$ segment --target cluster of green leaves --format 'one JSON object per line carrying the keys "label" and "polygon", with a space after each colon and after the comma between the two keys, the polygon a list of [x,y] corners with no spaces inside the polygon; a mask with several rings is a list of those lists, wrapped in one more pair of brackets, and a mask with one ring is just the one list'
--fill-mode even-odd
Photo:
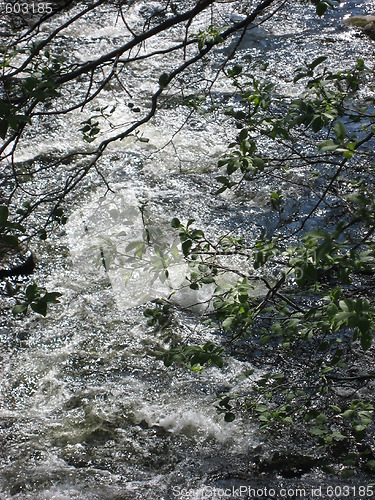
{"label": "cluster of green leaves", "polygon": [[256,312],[253,302],[249,296],[249,292],[254,288],[247,278],[241,278],[233,285],[218,285],[215,289],[215,297],[213,301],[213,305],[215,310],[215,317],[220,323],[222,328],[227,331],[240,332],[247,332],[249,327],[253,325]]}
{"label": "cluster of green leaves", "polygon": [[217,346],[212,342],[206,342],[203,346],[193,345],[183,345],[176,347],[170,349],[164,353],[163,358],[165,366],[169,367],[173,364],[182,364],[194,371],[203,371],[205,367],[210,365],[222,368],[223,366],[223,360],[222,353],[223,349],[221,346]]}
{"label": "cluster of green leaves", "polygon": [[231,143],[228,147],[232,148],[236,148],[230,158],[224,159],[219,161],[218,166],[221,167],[226,166],[226,175],[216,177],[217,181],[223,186],[214,193],[219,194],[232,187],[239,184],[239,182],[234,182],[230,180],[230,176],[239,170],[243,175],[241,179],[248,178],[255,175],[264,170],[265,166],[264,160],[260,156],[255,154],[257,147],[255,141],[248,138],[249,132],[245,127],[239,134],[235,142]]}
{"label": "cluster of green leaves", "polygon": [[[0,100],[0,138],[5,139],[9,130],[10,129],[16,132],[26,124],[31,124],[31,120],[29,116],[24,113],[24,103],[29,101],[45,103],[47,106],[49,100],[59,96],[57,79],[64,67],[62,57],[52,57],[49,51],[46,51],[35,58],[31,67],[25,69],[21,77],[9,78],[5,78],[3,82],[3,96]],[[4,56],[4,62],[1,64],[4,68],[10,66],[12,57],[16,55],[15,53],[10,53]],[[34,42],[30,49],[31,55],[38,49]]]}
{"label": "cluster of green leaves", "polygon": [[[365,444],[373,422],[372,403],[361,399],[348,403],[335,395],[335,387],[351,366],[354,347],[364,353],[372,348],[375,329],[375,313],[374,298],[365,283],[372,276],[375,262],[375,247],[371,237],[375,226],[372,166],[363,162],[362,158],[370,157],[367,148],[374,134],[373,98],[361,99],[357,105],[356,96],[362,81],[369,77],[369,73],[362,59],[349,71],[332,72],[323,65],[327,58],[323,56],[297,69],[295,85],[304,84],[303,96],[286,103],[272,95],[273,86],[253,78],[245,83],[242,68],[237,66],[227,71],[236,91],[237,108],[226,110],[240,131],[229,147],[233,152],[218,162],[219,175],[216,179],[221,186],[216,195],[235,189],[243,182],[255,182],[262,176],[272,175],[276,167],[282,172],[293,166],[311,161],[319,165],[318,175],[330,188],[337,180],[341,190],[335,204],[344,208],[343,221],[328,224],[325,229],[302,230],[308,219],[314,220],[316,210],[330,191],[326,189],[313,211],[302,219],[299,242],[288,236],[287,223],[282,217],[287,194],[278,189],[270,192],[270,207],[279,213],[279,236],[263,237],[250,246],[241,238],[232,238],[227,235],[212,240],[190,220],[185,224],[176,218],[171,221],[181,240],[183,254],[191,269],[188,278],[192,289],[214,284],[210,321],[217,325],[231,348],[237,339],[263,351],[272,345],[272,352],[292,361],[298,352],[298,363],[292,367],[283,362],[256,380],[249,394],[220,395],[216,410],[231,422],[238,412],[245,412],[258,419],[262,431],[271,432],[298,422],[318,444],[337,457],[350,453],[357,464],[372,463],[372,457]],[[190,356],[195,350],[183,344],[166,353],[167,364],[183,360],[185,349]],[[277,162],[258,153],[265,138],[275,144]],[[361,163],[360,176],[352,180],[346,165],[353,160]],[[239,270],[229,262],[231,256],[241,257],[245,263]],[[238,278],[227,283],[223,279],[225,272],[233,276],[237,269]],[[302,139],[307,142],[307,153],[303,153],[299,143]],[[255,294],[256,283],[264,285]],[[279,152],[286,148],[285,157]],[[194,346],[199,353],[202,346]],[[324,9],[318,1],[317,8]],[[349,464],[345,469],[350,474]]]}
{"label": "cluster of green leaves", "polygon": [[182,245],[182,254],[186,257],[190,254],[194,255],[195,251],[204,250],[209,250],[209,244],[205,238],[203,230],[199,229],[192,228],[192,226],[195,221],[194,219],[189,219],[185,227],[178,218],[174,218],[171,222],[172,227],[179,230],[179,237],[181,241]]}
{"label": "cluster of green leaves", "polygon": [[[237,127],[242,129],[229,147],[234,149],[232,154],[218,162],[218,168],[225,167],[225,172],[215,179],[222,185],[215,193],[218,194],[238,186],[243,182],[256,177],[271,165],[265,158],[258,154],[261,136],[265,136],[274,141],[284,140],[294,146],[296,142],[296,134],[303,128],[317,134],[325,130],[329,132],[329,138],[318,141],[318,151],[329,155],[338,154],[348,161],[355,154],[358,140],[355,134],[349,134],[345,123],[361,122],[362,130],[372,131],[374,127],[370,117],[373,99],[369,98],[354,110],[346,105],[349,99],[355,97],[360,81],[369,72],[362,59],[358,60],[354,68],[347,71],[334,72],[321,65],[327,60],[327,56],[321,56],[296,70],[295,83],[303,79],[308,79],[305,84],[305,90],[301,98],[295,99],[285,106],[285,101],[272,95],[272,91],[274,87],[273,83],[262,82],[253,76],[244,80],[241,67],[237,66],[227,72],[237,90],[236,100],[242,104],[240,109],[227,108],[227,114],[235,118]],[[271,203],[277,210],[281,210],[282,192],[273,192],[271,196]],[[281,114],[278,110],[285,108],[285,113]]]}
{"label": "cluster of green leaves", "polygon": [[18,111],[16,106],[0,98],[0,137],[4,140],[7,134],[9,128],[15,131],[19,129],[20,125],[27,123],[31,123],[30,118],[23,114]]}
{"label": "cluster of green leaves", "polygon": [[6,251],[10,247],[14,248],[18,247],[19,243],[18,235],[23,233],[25,229],[23,226],[16,222],[9,221],[9,211],[7,206],[1,204],[0,209],[0,258],[2,253]]}
{"label": "cluster of green leaves", "polygon": [[39,50],[41,42],[31,42],[30,55],[38,54],[34,56],[32,66],[25,69],[26,77],[20,80],[19,85],[14,86],[14,91],[22,93],[24,98],[32,98],[44,103],[50,98],[54,98],[59,96],[57,79],[66,69],[65,61],[64,57],[52,55],[49,50],[41,51]]}
{"label": "cluster of green leaves", "polygon": [[317,0],[310,0],[313,5],[315,6],[317,15],[321,17],[325,14],[328,8],[333,8],[335,7],[335,3],[339,2],[339,0],[323,0],[325,1]]}
{"label": "cluster of green leaves", "polygon": [[211,25],[205,31],[201,31],[197,36],[198,42],[198,47],[200,51],[207,45],[216,45],[224,42],[224,38],[220,34],[225,30],[226,26],[218,27]]}
{"label": "cluster of green leaves", "polygon": [[[242,397],[242,407],[258,421],[260,429],[273,435],[278,431],[296,424],[305,426],[310,437],[317,440],[318,449],[329,451],[335,456],[341,456],[341,464],[339,469],[335,469],[328,459],[324,465],[332,472],[339,471],[340,475],[345,478],[352,476],[359,467],[373,470],[374,464],[373,456],[370,448],[366,443],[366,436],[371,432],[373,425],[373,404],[365,400],[353,399],[349,405],[344,401],[342,405],[332,404],[324,404],[324,398],[322,393],[315,394],[311,387],[304,387],[297,381],[286,378],[284,373],[268,373],[258,378],[254,383],[251,396]],[[238,407],[238,396],[233,404]]]}
{"label": "cluster of green leaves", "polygon": [[[16,298],[17,303],[13,308],[14,317],[22,313],[26,316],[29,307],[35,312],[44,316],[47,314],[47,305],[50,303],[59,303],[58,299],[62,294],[58,292],[48,292],[43,288],[39,288],[35,282],[22,289],[18,284],[14,285],[7,282],[7,291],[10,296]],[[19,237],[25,230],[23,226],[18,223],[9,220],[9,211],[7,206],[3,205],[0,208],[0,259],[5,256],[10,249],[16,249],[20,246]]]}
{"label": "cluster of green leaves", "polygon": [[[319,436],[323,443],[332,443],[333,440],[343,440],[350,439],[352,432],[357,441],[361,441],[367,428],[373,424],[373,412],[374,408],[373,404],[367,401],[361,401],[355,398],[347,409],[343,409],[335,405],[330,406],[331,419],[326,414],[321,413],[317,410],[311,410],[305,413],[304,420],[309,423],[309,432],[315,436]],[[333,430],[334,426],[331,424],[335,420],[341,420],[350,431],[344,433]]]}
{"label": "cluster of green leaves", "polygon": [[144,316],[149,319],[147,322],[148,326],[156,326],[157,328],[162,330],[171,325],[172,321],[171,314],[171,310],[172,306],[167,302],[160,300],[155,300],[153,308],[146,308],[144,311]]}
{"label": "cluster of green leaves", "polygon": [[92,117],[90,117],[90,118],[80,123],[84,126],[83,127],[79,129],[83,134],[83,138],[86,142],[90,143],[94,141],[99,133],[100,132],[99,121]]}
{"label": "cluster of green leaves", "polygon": [[[82,132],[84,141],[89,143],[94,142],[101,130],[101,123],[99,123],[104,121],[108,123],[110,127],[114,127],[110,120],[111,115],[113,114],[116,109],[116,105],[110,107],[108,104],[107,106],[95,108],[94,110],[95,114],[90,117],[82,122],[80,124],[84,126],[79,129]],[[132,111],[136,113],[140,111],[140,108],[134,107],[134,103],[129,103],[128,106]]]}
{"label": "cluster of green leaves", "polygon": [[15,316],[19,314],[27,314],[29,307],[35,312],[44,316],[46,316],[47,312],[47,308],[48,304],[53,303],[59,303],[58,296],[59,298],[62,294],[58,292],[48,292],[43,288],[39,288],[35,282],[27,287],[20,301],[13,308],[13,313]]}
{"label": "cluster of green leaves", "polygon": [[[10,129],[16,132],[26,124],[31,124],[31,120],[29,116],[24,113],[24,103],[30,100],[34,102],[46,103],[51,98],[59,97],[57,79],[64,67],[62,57],[52,57],[48,50],[34,58],[32,66],[25,69],[21,77],[5,78],[3,82],[3,93],[4,97],[0,99],[0,138],[5,139],[9,130]],[[10,62],[15,53],[6,56],[2,66],[6,67],[10,66]],[[31,55],[38,49],[34,42],[30,49]]]}
{"label": "cluster of green leaves", "polygon": [[149,272],[153,274],[153,278],[150,282],[151,285],[158,281],[164,284],[169,278],[169,268],[174,262],[179,260],[180,256],[176,241],[168,242],[164,241],[162,237],[158,238],[153,232],[146,228],[143,234],[143,239],[134,241],[128,244],[125,249],[126,255],[121,258],[121,261],[131,265],[132,269],[139,268],[143,270],[148,269]]}
{"label": "cluster of green leaves", "polygon": [[218,404],[214,406],[219,414],[223,414],[224,416],[224,420],[227,422],[232,422],[235,420],[236,416],[234,412],[233,411],[232,412],[233,408],[231,401],[233,397],[236,397],[234,395],[222,394],[218,394],[217,396],[218,400]]}

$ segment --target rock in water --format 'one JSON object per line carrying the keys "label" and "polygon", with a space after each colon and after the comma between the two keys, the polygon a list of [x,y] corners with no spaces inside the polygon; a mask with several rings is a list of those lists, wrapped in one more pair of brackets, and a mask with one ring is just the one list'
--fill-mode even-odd
{"label": "rock in water", "polygon": [[371,38],[375,40],[375,15],[361,15],[359,16],[352,16],[344,20],[345,25],[359,28],[367,35]]}

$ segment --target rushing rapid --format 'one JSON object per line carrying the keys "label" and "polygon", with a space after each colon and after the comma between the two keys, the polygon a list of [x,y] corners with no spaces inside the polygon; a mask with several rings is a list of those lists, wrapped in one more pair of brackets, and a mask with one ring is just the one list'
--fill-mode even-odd
{"label": "rushing rapid", "polygon": [[[32,315],[2,323],[0,330],[1,388],[0,399],[0,498],[45,499],[88,499],[203,498],[204,487],[231,488],[255,482],[261,486],[265,479],[253,477],[254,468],[268,448],[249,421],[238,419],[228,424],[216,411],[217,394],[241,390],[252,384],[251,365],[245,358],[226,358],[224,368],[208,367],[202,374],[181,368],[166,368],[156,354],[160,346],[184,340],[200,343],[217,340],[219,333],[211,326],[201,323],[202,307],[187,307],[205,300],[209,286],[198,293],[184,286],[186,267],[170,227],[171,218],[194,219],[211,234],[232,231],[253,239],[264,229],[272,232],[278,220],[265,201],[272,187],[259,185],[248,200],[227,196],[213,197],[215,165],[236,132],[226,125],[227,117],[216,109],[194,114],[176,98],[166,103],[156,117],[135,135],[111,146],[101,160],[100,168],[112,192],[96,178],[78,193],[64,230],[36,247],[39,273],[35,277],[48,289],[62,292],[61,304],[50,308],[46,319]],[[327,64],[339,69],[369,54],[369,41],[341,24],[345,14],[371,13],[374,1],[344,1],[327,19],[301,15],[302,7],[295,5],[250,32],[239,47],[236,60],[265,62],[279,94],[289,94],[294,68],[321,54],[328,55]],[[134,119],[135,108],[143,106],[161,73],[174,63],[166,56],[152,65],[137,63],[129,68],[130,83],[126,91],[110,88],[100,95],[101,108],[115,109],[109,118],[114,129]],[[55,128],[35,130],[40,137],[36,144],[32,135],[18,154],[18,163],[48,155],[54,157],[83,146],[80,124],[90,117],[90,109],[56,119]],[[122,29],[112,9],[104,10],[102,18],[92,18],[66,31],[64,51],[79,50],[82,58],[120,44]],[[134,249],[144,232],[145,220],[155,242],[172,242],[168,255],[172,263],[168,281],[161,282],[155,274],[155,253],[151,248],[141,261],[129,258],[129,246]],[[143,312],[150,300],[170,297],[176,306],[163,332],[148,324]],[[212,100],[221,103],[230,98],[231,86],[222,76],[212,90]],[[157,2],[141,2],[129,22],[140,22],[150,9],[159,7]],[[192,74],[190,81],[183,84],[197,98],[203,90]],[[219,65],[229,47],[217,48],[216,59],[206,64]],[[279,487],[285,480],[269,476],[266,481]],[[312,474],[304,480],[312,484],[322,479]],[[229,22],[223,3],[222,21]],[[182,33],[171,31],[170,36],[178,39]],[[103,128],[102,135],[112,132]]]}

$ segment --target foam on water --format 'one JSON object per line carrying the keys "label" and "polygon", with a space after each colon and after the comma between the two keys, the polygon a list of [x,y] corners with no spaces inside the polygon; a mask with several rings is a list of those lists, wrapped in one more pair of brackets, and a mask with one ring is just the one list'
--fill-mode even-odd
{"label": "foam on water", "polygon": [[[51,272],[46,288],[63,292],[62,304],[51,309],[47,318],[15,319],[13,330],[0,336],[1,378],[0,410],[2,449],[0,479],[0,498],[41,499],[117,499],[169,498],[172,485],[185,485],[199,499],[206,484],[227,484],[239,477],[251,479],[251,467],[260,439],[249,422],[240,418],[228,424],[215,412],[216,393],[245,390],[261,372],[246,377],[250,363],[233,358],[227,359],[223,370],[211,367],[199,375],[180,368],[166,368],[153,350],[177,340],[199,343],[223,340],[216,329],[200,325],[200,311],[186,312],[185,307],[193,302],[206,299],[212,291],[208,286],[198,293],[184,286],[187,267],[181,256],[179,240],[175,238],[169,221],[176,216],[185,222],[192,217],[211,234],[238,231],[250,239],[264,229],[273,232],[275,217],[267,211],[268,185],[255,186],[243,203],[228,195],[212,200],[210,193],[214,190],[214,165],[237,130],[226,124],[227,116],[200,113],[178,133],[190,113],[177,99],[168,105],[141,132],[148,144],[133,137],[112,146],[100,164],[111,183],[114,193],[91,186],[80,206],[70,215],[65,234],[46,244],[41,260]],[[288,93],[294,67],[329,51],[334,65],[353,61],[366,50],[366,41],[353,38],[352,31],[341,27],[340,20],[347,10],[370,12],[375,6],[373,2],[343,2],[337,13],[334,31],[313,15],[303,19],[297,4],[286,17],[282,14],[253,34],[267,36],[267,44],[249,37],[239,57],[268,60],[271,75],[280,91]],[[83,59],[124,42],[124,28],[106,11],[100,19],[90,18],[66,34],[71,55]],[[20,152],[19,162],[47,152],[57,155],[82,147],[81,122],[92,115],[90,107],[68,119],[55,120],[56,127],[42,135],[39,128]],[[145,63],[129,68],[130,93],[141,89],[139,108],[157,85],[159,75],[173,66],[174,60],[164,56],[149,66]],[[143,313],[145,303],[160,296],[166,298],[173,294],[178,318],[164,334],[147,325]],[[116,130],[135,119],[128,95],[115,88],[121,99],[111,119]],[[231,83],[222,80],[211,96],[219,102],[226,102]],[[167,39],[161,37],[145,49],[162,48],[182,38],[177,30]],[[146,228],[152,245],[146,245],[142,258],[134,258],[134,242],[147,243]],[[113,91],[104,91],[100,106],[113,106]],[[139,9],[127,20],[140,27],[144,20]],[[139,8],[157,9],[159,2],[144,2]],[[155,245],[165,250],[164,262],[156,257]],[[218,48],[216,65],[226,54]],[[197,97],[202,90],[199,85],[190,89]],[[162,280],[165,266],[170,270],[168,279]],[[198,31],[205,22],[203,18],[193,28]],[[103,139],[110,129],[103,124]],[[241,261],[231,263],[241,270]],[[227,6],[221,5],[223,20]]]}

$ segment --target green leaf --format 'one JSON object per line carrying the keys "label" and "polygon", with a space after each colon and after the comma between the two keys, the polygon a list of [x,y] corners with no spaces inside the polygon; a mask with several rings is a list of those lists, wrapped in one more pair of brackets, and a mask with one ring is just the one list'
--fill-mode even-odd
{"label": "green leaf", "polygon": [[177,218],[173,218],[171,222],[171,226],[174,228],[179,228],[180,224],[181,224],[179,219]]}
{"label": "green leaf", "polygon": [[211,360],[213,365],[219,367],[217,368],[222,368],[223,366],[223,360],[222,356],[218,355],[212,355]]}
{"label": "green leaf", "polygon": [[371,332],[367,332],[366,334],[362,334],[361,337],[360,341],[362,349],[365,351],[369,349],[371,347],[372,343],[372,336]]}
{"label": "green leaf", "polygon": [[4,225],[8,219],[9,213],[7,206],[3,205],[1,205],[0,208],[0,225]]}
{"label": "green leaf", "polygon": [[237,76],[242,73],[242,66],[238,65],[236,65],[230,70],[228,70],[228,74],[230,77],[234,77]]}
{"label": "green leaf", "polygon": [[370,460],[366,463],[366,467],[372,471],[375,471],[375,460]]}
{"label": "green leaf", "polygon": [[6,119],[2,119],[1,121],[0,119],[0,137],[3,139],[5,139],[8,129],[9,125],[8,121]]}
{"label": "green leaf", "polygon": [[323,141],[318,144],[318,150],[323,152],[332,151],[336,150],[339,146],[331,140],[326,140],[324,141]]}
{"label": "green leaf", "polygon": [[308,68],[314,69],[323,62],[327,60],[327,56],[320,56],[314,60],[308,65],[310,67]]}
{"label": "green leaf", "polygon": [[293,82],[295,83],[302,79],[303,77],[304,79],[307,75],[308,77],[308,73],[304,72],[300,73],[297,73],[295,77],[294,78]]}
{"label": "green leaf", "polygon": [[16,236],[8,235],[2,235],[4,236],[0,236],[0,242],[4,245],[10,247],[17,247],[19,243],[18,239]]}
{"label": "green leaf", "polygon": [[167,73],[162,73],[159,79],[159,86],[163,88],[167,86],[169,82],[169,74]]}
{"label": "green leaf", "polygon": [[219,160],[218,162],[218,166],[219,168],[226,165],[227,164],[229,160],[227,159],[222,159],[224,160]]}
{"label": "green leaf", "polygon": [[[230,159],[227,166],[227,174],[230,175],[234,173],[240,166],[240,162],[237,160],[239,159]],[[229,181],[227,181],[226,186],[229,187],[230,187]]]}
{"label": "green leaf", "polygon": [[248,130],[244,128],[245,129],[242,129],[239,135],[239,141],[241,141],[241,142],[247,139],[248,135]]}
{"label": "green leaf", "polygon": [[263,335],[260,339],[260,345],[264,345],[268,343],[269,342],[271,337],[268,335]]}
{"label": "green leaf", "polygon": [[351,469],[344,469],[340,474],[340,476],[344,479],[348,479],[352,477],[355,473],[355,471]]}
{"label": "green leaf", "polygon": [[254,164],[256,166],[259,171],[263,171],[265,167],[265,164],[262,158],[256,156],[252,158],[253,165]]}
{"label": "green leaf", "polygon": [[341,408],[335,405],[331,405],[331,408],[338,414],[342,412]]}
{"label": "green leaf", "polygon": [[188,255],[193,243],[191,239],[188,239],[182,243],[182,250],[185,257]]}
{"label": "green leaf", "polygon": [[346,137],[346,135],[347,135],[345,126],[341,121],[337,121],[335,124],[333,129],[337,140],[342,142]]}
{"label": "green leaf", "polygon": [[226,412],[224,418],[226,422],[233,422],[235,419],[235,414],[231,412],[227,412],[227,414]]}
{"label": "green leaf", "polygon": [[325,2],[319,2],[316,6],[316,12],[319,17],[323,16],[325,13],[328,7],[328,4]]}
{"label": "green leaf", "polygon": [[354,410],[350,409],[346,410],[346,411],[342,413],[342,416],[345,418],[351,418],[354,414]]}
{"label": "green leaf", "polygon": [[262,412],[268,411],[269,408],[268,405],[264,404],[259,404],[255,407],[255,411],[259,412],[260,413],[264,413]]}
{"label": "green leaf", "polygon": [[58,292],[48,292],[50,293],[46,293],[42,298],[42,300],[48,303],[59,303],[59,300],[56,299],[61,296],[62,296],[62,294]]}
{"label": "green leaf", "polygon": [[192,240],[196,240],[201,238],[204,237],[204,232],[201,230],[197,230],[199,229],[192,231],[190,234],[190,236]]}
{"label": "green leaf", "polygon": [[14,306],[12,312],[15,317],[17,315],[23,313],[27,314],[26,313],[28,308],[28,304],[26,303],[21,303],[23,304],[18,304]]}
{"label": "green leaf", "polygon": [[340,432],[338,431],[336,431],[331,434],[332,439],[339,441],[341,441],[347,439],[348,439],[348,437]]}
{"label": "green leaf", "polygon": [[143,242],[139,240],[140,241],[134,241],[128,244],[125,249],[126,252],[129,252],[135,249],[139,249],[139,248],[143,247],[144,243]]}
{"label": "green leaf", "polygon": [[266,412],[262,414],[261,414],[259,418],[259,421],[266,422],[268,422],[269,423],[272,417],[271,413],[270,412]]}
{"label": "green leaf", "polygon": [[218,182],[225,185],[226,186],[228,186],[229,182],[229,179],[227,177],[223,176],[219,176],[215,178],[217,182]]}
{"label": "green leaf", "polygon": [[214,194],[217,195],[222,193],[228,189],[228,187],[226,186],[222,186],[222,187],[215,191]]}
{"label": "green leaf", "polygon": [[327,422],[327,417],[323,414],[319,414],[315,419],[317,423],[322,424]]}
{"label": "green leaf", "polygon": [[326,430],[316,427],[310,429],[310,434],[314,435],[315,436],[322,436],[326,434],[327,432]]}
{"label": "green leaf", "polygon": [[30,304],[30,306],[34,312],[35,312],[44,316],[46,316],[47,312],[47,304],[45,301],[41,300],[37,301],[39,302],[34,302]]}
{"label": "green leaf", "polygon": [[36,283],[29,285],[26,289],[26,297],[29,303],[30,303],[35,300],[38,296],[38,288]]}
{"label": "green leaf", "polygon": [[235,318],[232,316],[230,316],[224,320],[222,324],[222,328],[226,330],[232,329],[231,328],[231,327]]}
{"label": "green leaf", "polygon": [[360,432],[364,431],[367,427],[366,425],[359,424],[361,425],[356,425],[354,428],[354,429],[356,432]]}
{"label": "green leaf", "polygon": [[240,294],[239,297],[239,301],[242,305],[243,304],[247,303],[248,297],[248,295],[246,294]]}

